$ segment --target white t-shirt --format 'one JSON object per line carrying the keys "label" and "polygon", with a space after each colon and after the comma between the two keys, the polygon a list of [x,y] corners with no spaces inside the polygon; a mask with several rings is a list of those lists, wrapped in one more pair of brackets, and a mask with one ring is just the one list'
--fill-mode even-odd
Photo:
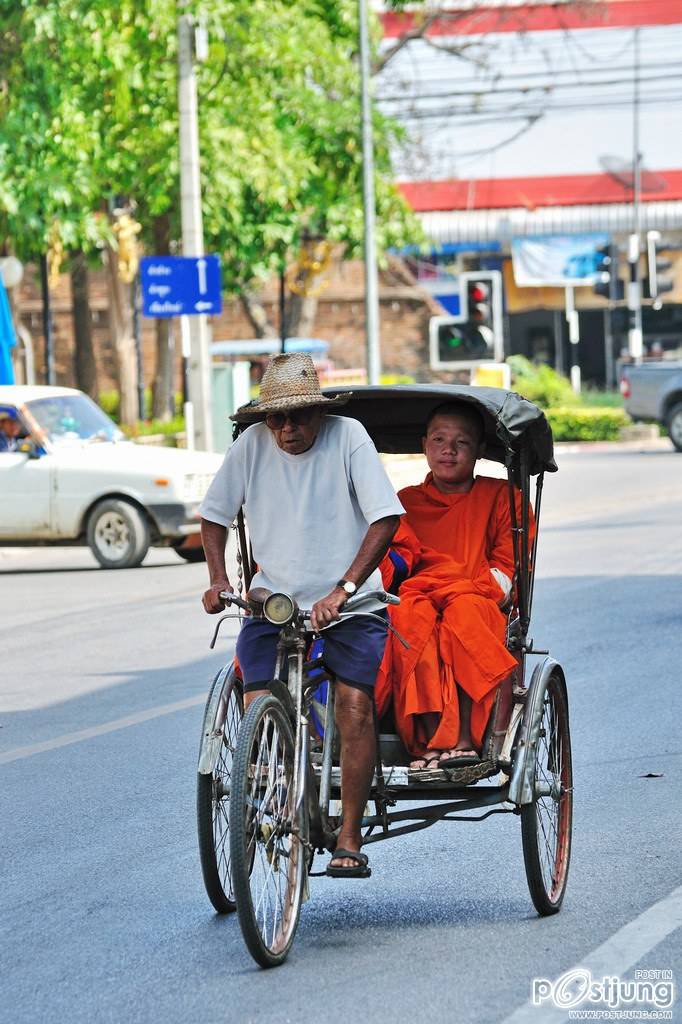
{"label": "white t-shirt", "polygon": [[[326,415],[312,448],[298,456],[280,450],[270,429],[263,423],[254,424],[242,433],[229,450],[199,509],[202,518],[229,527],[243,504],[254,557],[259,568],[251,585],[291,594],[302,608],[309,608],[333,589],[355,558],[369,526],[377,520],[405,512],[364,427],[354,419]],[[376,569],[359,590],[382,589],[380,572]]]}

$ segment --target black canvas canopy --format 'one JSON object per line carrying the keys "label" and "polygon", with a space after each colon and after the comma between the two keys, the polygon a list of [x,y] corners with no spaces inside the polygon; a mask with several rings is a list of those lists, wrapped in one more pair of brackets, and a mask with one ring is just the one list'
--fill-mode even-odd
{"label": "black canvas canopy", "polygon": [[350,393],[349,402],[334,409],[333,414],[353,417],[364,425],[379,451],[389,453],[420,453],[425,424],[430,414],[438,405],[452,401],[460,401],[475,406],[482,416],[485,426],[486,458],[505,464],[509,449],[513,454],[514,469],[518,471],[519,457],[523,449],[527,454],[529,472],[534,475],[542,471],[556,472],[557,467],[553,457],[553,442],[551,430],[542,410],[515,392],[497,388],[439,384],[386,387],[375,386],[326,388],[322,392],[328,397],[343,393]]}

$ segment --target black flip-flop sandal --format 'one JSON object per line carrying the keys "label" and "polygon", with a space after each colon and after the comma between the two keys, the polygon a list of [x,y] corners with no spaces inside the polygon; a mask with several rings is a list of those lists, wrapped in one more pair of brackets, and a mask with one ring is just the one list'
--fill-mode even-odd
{"label": "black flip-flop sandal", "polygon": [[479,764],[481,760],[480,756],[474,752],[471,754],[463,754],[457,757],[442,758],[439,762],[439,767],[452,769],[462,767],[467,767]]}
{"label": "black flip-flop sandal", "polygon": [[331,877],[344,878],[366,878],[371,876],[371,870],[368,865],[368,858],[365,854],[355,851],[351,851],[341,848],[337,848],[332,855],[332,860],[345,858],[355,860],[355,866],[351,867],[340,866],[338,867],[332,867],[330,862],[326,869],[326,874]]}

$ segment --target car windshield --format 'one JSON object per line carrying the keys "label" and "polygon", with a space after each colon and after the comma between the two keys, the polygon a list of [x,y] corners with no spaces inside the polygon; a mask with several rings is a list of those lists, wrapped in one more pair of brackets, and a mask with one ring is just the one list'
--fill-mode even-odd
{"label": "car windshield", "polygon": [[47,433],[51,441],[57,442],[81,439],[88,440],[114,441],[123,438],[123,434],[102,410],[85,394],[62,395],[33,400],[27,403],[29,410],[37,422]]}

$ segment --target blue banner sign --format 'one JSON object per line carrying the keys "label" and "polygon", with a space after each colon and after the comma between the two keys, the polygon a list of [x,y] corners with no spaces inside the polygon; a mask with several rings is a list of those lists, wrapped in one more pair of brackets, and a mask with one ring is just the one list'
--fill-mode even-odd
{"label": "blue banner sign", "polygon": [[602,249],[609,244],[609,235],[604,233],[588,233],[590,234],[533,236],[513,238],[511,244],[514,278],[518,287],[593,285],[597,279],[603,259]]}
{"label": "blue banner sign", "polygon": [[212,254],[199,257],[154,256],[141,258],[140,274],[143,302],[143,312],[146,317],[167,318],[185,315],[214,315],[221,312],[222,304],[219,255]]}

